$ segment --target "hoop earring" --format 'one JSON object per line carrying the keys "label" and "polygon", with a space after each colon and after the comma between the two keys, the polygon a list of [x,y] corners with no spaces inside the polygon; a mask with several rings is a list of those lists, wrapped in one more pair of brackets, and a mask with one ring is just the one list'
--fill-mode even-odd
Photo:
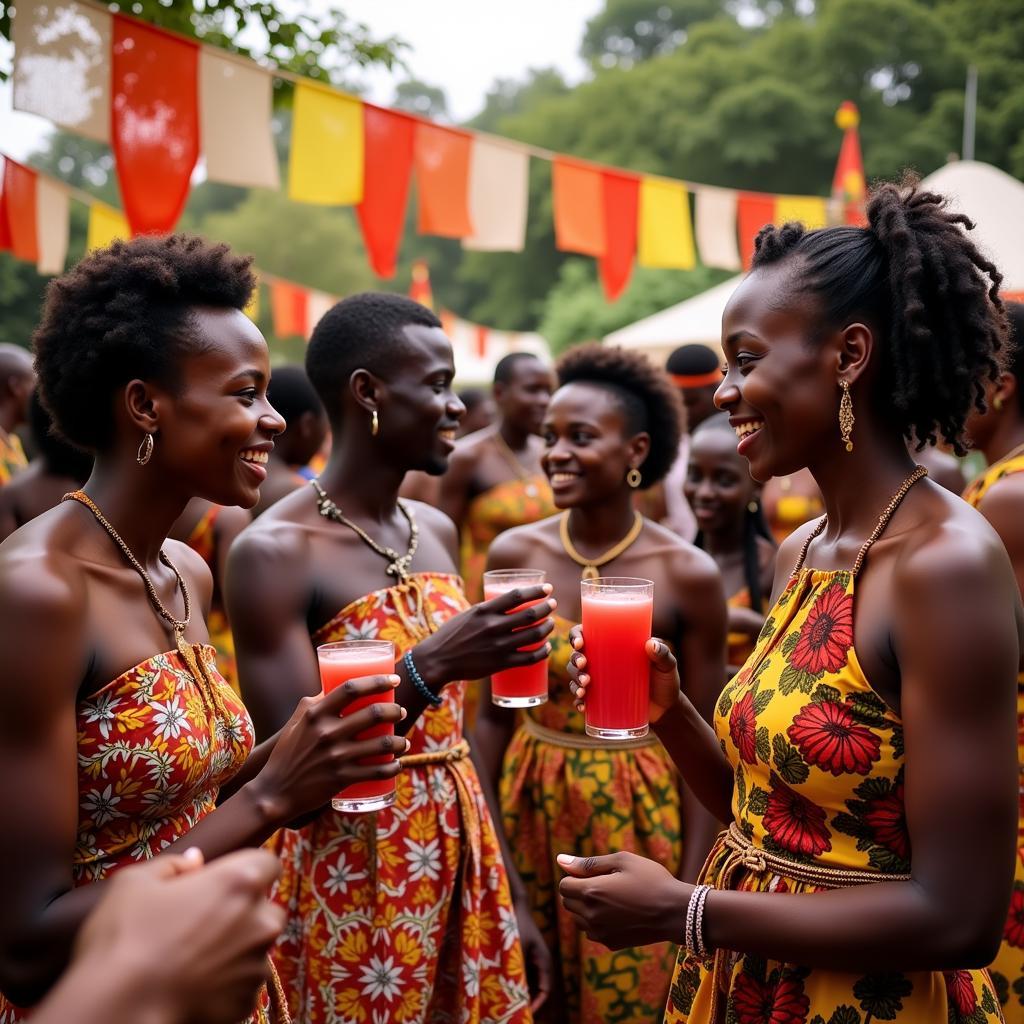
{"label": "hoop earring", "polygon": [[642,481],[642,475],[639,469],[634,467],[629,470],[626,476],[626,481],[629,487],[636,490],[640,485]]}
{"label": "hoop earring", "polygon": [[842,378],[839,382],[842,393],[838,415],[840,432],[847,452],[852,452],[854,447],[852,439],[852,432],[855,420],[849,382]]}
{"label": "hoop earring", "polygon": [[378,413],[375,408],[371,413],[371,436],[376,437],[379,435],[380,427]]}
{"label": "hoop earring", "polygon": [[151,460],[155,445],[154,439],[152,434],[146,433],[143,440],[140,444],[137,454],[137,461],[140,466],[144,466]]}

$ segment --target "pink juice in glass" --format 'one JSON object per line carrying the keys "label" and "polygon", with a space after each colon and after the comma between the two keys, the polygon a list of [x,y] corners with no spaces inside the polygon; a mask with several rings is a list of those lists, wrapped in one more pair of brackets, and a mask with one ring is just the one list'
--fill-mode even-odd
{"label": "pink juice in glass", "polygon": [[[491,677],[491,701],[497,706],[514,708],[538,706],[548,700],[548,664],[546,658],[532,665],[508,669],[494,673]],[[537,586],[545,582],[545,572],[538,570],[490,570],[484,574],[484,600],[491,600],[517,587]],[[516,607],[509,614],[539,603],[535,601]],[[527,645],[519,650],[536,650],[541,644]]]}
{"label": "pink juice in glass", "polygon": [[[317,648],[317,652],[323,691],[327,693],[351,679],[377,675],[393,675],[395,670],[394,646],[390,641],[354,640],[326,644]],[[332,799],[332,809],[346,813],[362,813],[379,810],[389,806],[394,802],[396,782],[394,778],[355,783],[344,788]],[[390,703],[394,701],[394,690],[354,700],[342,711],[343,716],[353,713],[375,702]],[[366,739],[394,734],[394,723],[380,723],[358,734],[357,739]],[[381,754],[361,759],[360,764],[381,764],[393,760],[393,754]]]}
{"label": "pink juice in glass", "polygon": [[653,610],[653,583],[647,580],[613,577],[581,581],[582,622],[585,642],[586,672],[591,676],[586,695],[585,731],[588,735],[599,738],[617,740],[641,737],[648,734],[650,664],[644,647],[651,634]]}

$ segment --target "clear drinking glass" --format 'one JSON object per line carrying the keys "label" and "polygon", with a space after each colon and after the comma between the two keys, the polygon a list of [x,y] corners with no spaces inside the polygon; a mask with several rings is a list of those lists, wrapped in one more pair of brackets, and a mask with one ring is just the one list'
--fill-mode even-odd
{"label": "clear drinking glass", "polygon": [[[491,675],[491,700],[496,706],[516,708],[537,706],[548,700],[548,664],[546,658],[532,665],[507,669]],[[485,600],[491,600],[517,587],[537,586],[545,582],[545,571],[529,569],[505,569],[486,571],[483,578]],[[539,603],[543,598],[515,608],[509,614]],[[536,650],[542,644],[534,644],[519,650]]]}

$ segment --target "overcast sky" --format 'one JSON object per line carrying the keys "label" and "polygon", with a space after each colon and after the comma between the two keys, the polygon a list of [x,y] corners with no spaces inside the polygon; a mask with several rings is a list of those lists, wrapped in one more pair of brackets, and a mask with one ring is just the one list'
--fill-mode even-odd
{"label": "overcast sky", "polygon": [[[476,114],[491,83],[498,78],[522,78],[529,68],[556,66],[573,83],[586,73],[578,52],[585,22],[603,6],[602,0],[516,0],[510,3],[474,0],[334,0],[351,17],[367,25],[375,36],[398,35],[411,45],[405,56],[412,76],[446,91],[452,120],[461,121]],[[25,157],[49,130],[48,122],[12,110],[10,84],[0,85],[0,148],[16,157]],[[388,104],[400,75],[379,71],[365,78],[368,99]],[[330,6],[320,0],[311,0],[302,6],[315,9]],[[11,51],[0,49],[0,61],[6,65]]]}

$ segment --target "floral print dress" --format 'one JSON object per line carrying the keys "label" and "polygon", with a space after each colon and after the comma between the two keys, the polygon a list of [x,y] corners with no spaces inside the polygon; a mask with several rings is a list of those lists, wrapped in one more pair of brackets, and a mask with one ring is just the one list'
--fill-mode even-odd
{"label": "floral print dress", "polygon": [[[272,954],[295,1020],[310,1024],[527,1024],[531,1021],[524,963],[507,877],[494,825],[475,769],[469,759],[434,762],[409,766],[398,776],[395,804],[371,814],[347,815],[328,809],[301,830],[282,830],[271,843],[284,867],[272,896],[289,914],[286,928]],[[314,645],[350,639],[392,640],[399,657],[442,623],[468,607],[459,578],[442,574],[418,573],[405,583],[371,593],[344,608],[312,637]],[[441,705],[427,709],[408,733],[411,757],[452,750],[462,741],[463,682],[444,686]]]}
{"label": "floral print dress", "polygon": [[[733,822],[744,842],[812,873],[819,868],[871,872],[881,877],[907,877],[911,855],[904,805],[904,739],[901,718],[877,695],[865,677],[854,646],[854,573],[797,568],[767,619],[752,655],[718,700],[714,725],[723,749],[734,769]],[[666,1008],[665,1024],[873,1024],[878,1021],[918,1024],[985,1024],[1003,1019],[988,971],[847,973],[722,951],[720,986],[707,964],[681,951]],[[708,857],[703,880],[714,886],[754,892],[813,892],[832,887],[794,878],[769,866],[747,866],[731,847],[724,832]]]}
{"label": "floral print dress", "polygon": [[503,823],[515,863],[528,892],[534,917],[554,955],[565,1005],[552,1002],[537,1018],[551,1024],[649,1024],[657,1018],[665,1003],[677,947],[668,943],[612,951],[588,939],[578,928],[558,897],[557,886],[564,873],[554,858],[567,850],[587,857],[625,850],[654,859],[678,875],[683,852],[678,770],[656,738],[622,749],[585,737],[583,716],[575,709],[568,686],[569,632],[573,624],[556,615],[549,666],[549,701],[527,711],[506,752],[500,794]]}
{"label": "floral print dress", "polygon": [[[989,969],[1008,1024],[1024,1024],[1024,673],[1020,673],[1018,684],[1018,750],[1022,771],[1019,789],[1020,812],[1018,830],[1018,852],[1010,910],[999,954]],[[1012,454],[1008,457],[994,463],[964,490],[964,499],[975,507],[979,507],[988,491],[999,481],[1010,475],[1024,472],[1024,454]]]}

